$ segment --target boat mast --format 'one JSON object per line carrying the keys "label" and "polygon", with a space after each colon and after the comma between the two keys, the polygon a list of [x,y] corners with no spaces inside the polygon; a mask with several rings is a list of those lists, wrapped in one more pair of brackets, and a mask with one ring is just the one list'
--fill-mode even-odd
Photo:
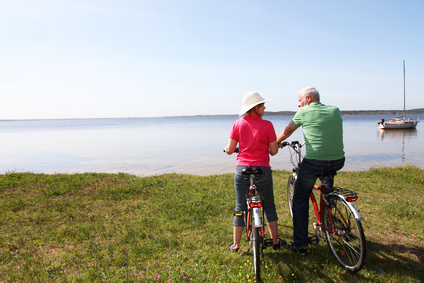
{"label": "boat mast", "polygon": [[404,90],[404,105],[403,118],[405,121],[405,111],[406,113],[405,107],[406,109],[405,104],[405,95],[406,97],[405,92],[405,60],[403,60],[403,80],[404,86],[403,84]]}

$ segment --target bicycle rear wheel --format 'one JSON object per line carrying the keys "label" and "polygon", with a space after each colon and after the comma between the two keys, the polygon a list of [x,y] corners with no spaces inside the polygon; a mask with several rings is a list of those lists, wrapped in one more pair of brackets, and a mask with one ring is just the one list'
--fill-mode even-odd
{"label": "bicycle rear wheel", "polygon": [[261,239],[259,231],[261,229],[258,227],[253,227],[253,250],[254,264],[255,276],[257,281],[259,282],[260,280],[260,274],[261,270],[260,266],[261,248],[260,249]]}
{"label": "bicycle rear wheel", "polygon": [[325,235],[328,244],[333,254],[346,271],[354,273],[359,271],[363,266],[366,254],[366,248],[365,237],[362,225],[360,221],[355,219],[352,211],[343,198],[339,196],[333,196],[328,199],[330,206],[323,209],[323,223]]}
{"label": "bicycle rear wheel", "polygon": [[289,177],[287,185],[287,197],[289,210],[291,218],[293,218],[292,206],[294,193],[294,189],[295,183],[297,179],[297,174],[294,173]]}

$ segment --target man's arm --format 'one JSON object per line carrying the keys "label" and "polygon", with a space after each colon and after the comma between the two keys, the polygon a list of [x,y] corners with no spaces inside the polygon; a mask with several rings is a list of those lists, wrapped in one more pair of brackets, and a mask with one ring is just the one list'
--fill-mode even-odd
{"label": "man's arm", "polygon": [[278,135],[277,139],[277,143],[279,144],[290,136],[297,128],[291,121],[284,130]]}

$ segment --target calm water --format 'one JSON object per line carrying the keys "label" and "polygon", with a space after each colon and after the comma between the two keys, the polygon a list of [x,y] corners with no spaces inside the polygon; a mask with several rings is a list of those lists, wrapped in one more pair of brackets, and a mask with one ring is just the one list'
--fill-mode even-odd
{"label": "calm water", "polygon": [[[154,118],[46,120],[0,121],[0,174],[10,171],[23,172],[47,173],[104,172],[111,173],[124,172],[142,176],[169,173],[183,173],[201,175],[220,174],[234,171],[236,155],[228,156],[222,152],[227,143],[230,129],[237,116],[202,116],[200,117],[176,117]],[[380,131],[376,123],[383,117],[372,115],[360,116],[344,116],[344,141],[347,162],[343,170],[363,170],[382,165],[387,166],[411,164],[424,168],[421,160],[424,155],[424,121],[419,123],[416,130],[400,131]],[[288,149],[284,149],[271,159],[271,166],[275,169],[291,169],[290,157]],[[287,116],[263,117],[273,122],[276,132],[281,132],[292,118]],[[303,140],[302,131],[300,127],[288,140]]]}

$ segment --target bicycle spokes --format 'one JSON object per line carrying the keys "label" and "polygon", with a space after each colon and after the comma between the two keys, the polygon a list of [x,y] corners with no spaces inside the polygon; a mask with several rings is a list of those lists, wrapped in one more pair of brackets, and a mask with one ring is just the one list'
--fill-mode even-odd
{"label": "bicycle spokes", "polygon": [[365,256],[365,239],[361,223],[355,219],[353,214],[348,205],[339,197],[333,200],[336,204],[331,208],[324,210],[323,217],[324,215],[323,223],[328,245],[335,256],[345,269],[351,272],[358,272],[362,267]]}

